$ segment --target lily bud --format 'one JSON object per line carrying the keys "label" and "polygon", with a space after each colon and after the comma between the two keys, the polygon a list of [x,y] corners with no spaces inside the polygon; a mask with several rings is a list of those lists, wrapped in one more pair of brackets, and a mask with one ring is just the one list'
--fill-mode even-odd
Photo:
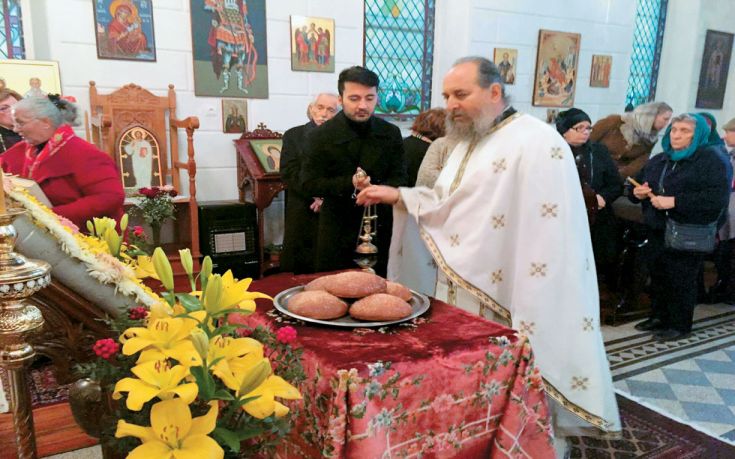
{"label": "lily bud", "polygon": [[183,249],[179,250],[179,252],[181,263],[187,275],[192,276],[193,272],[193,261],[190,249],[186,248],[188,249]]}
{"label": "lily bud", "polygon": [[264,358],[258,363],[252,369],[243,379],[240,385],[239,394],[242,396],[247,394],[259,387],[271,374],[272,370],[269,360]]}
{"label": "lily bud", "polygon": [[116,231],[110,230],[106,230],[102,236],[106,242],[108,246],[110,253],[114,256],[118,256],[122,242],[120,235]]}
{"label": "lily bud", "polygon": [[121,218],[120,223],[120,228],[123,233],[126,229],[128,225],[129,216],[126,212]]}
{"label": "lily bud", "polygon": [[213,268],[212,260],[209,256],[205,256],[202,263],[202,267],[200,272],[200,276],[201,288],[202,292],[206,291],[207,281],[212,272]]}
{"label": "lily bud", "polygon": [[93,224],[92,221],[88,220],[86,222],[86,226],[89,233],[93,235],[95,235],[95,229]]}
{"label": "lily bud", "polygon": [[197,327],[192,329],[190,333],[192,342],[196,350],[199,354],[202,359],[202,361],[206,361],[208,353],[209,345],[209,339],[206,333],[201,329],[201,328]]}
{"label": "lily bud", "polygon": [[222,298],[223,292],[222,277],[218,274],[210,275],[207,281],[207,287],[203,294],[204,294],[203,304],[206,310],[211,314],[216,313]]}
{"label": "lily bud", "polygon": [[158,246],[154,251],[152,258],[154,268],[157,274],[159,279],[162,283],[167,291],[173,291],[174,287],[173,272],[170,263],[163,250]]}

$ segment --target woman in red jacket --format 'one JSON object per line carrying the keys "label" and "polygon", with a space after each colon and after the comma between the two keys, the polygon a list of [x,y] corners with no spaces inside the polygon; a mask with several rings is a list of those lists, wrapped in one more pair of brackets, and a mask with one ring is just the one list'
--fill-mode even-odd
{"label": "woman in red jacket", "polygon": [[77,110],[74,104],[55,95],[27,98],[19,102],[13,108],[14,128],[24,139],[0,156],[0,163],[6,172],[36,181],[51,202],[53,211],[74,223],[83,230],[88,219],[106,216],[119,220],[123,213],[124,193],[119,173],[112,159],[93,145],[76,136],[71,128],[77,117]]}

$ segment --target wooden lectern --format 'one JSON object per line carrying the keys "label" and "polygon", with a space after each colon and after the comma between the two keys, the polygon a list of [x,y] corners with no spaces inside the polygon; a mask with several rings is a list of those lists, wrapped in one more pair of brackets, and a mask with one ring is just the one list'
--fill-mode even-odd
{"label": "wooden lectern", "polygon": [[264,211],[278,194],[286,188],[282,180],[279,169],[280,161],[280,151],[282,134],[267,129],[261,122],[254,131],[246,132],[238,139],[234,141],[237,152],[237,167],[239,196],[240,202],[249,202],[255,204],[257,211],[258,239],[258,255],[261,276],[266,270],[278,267],[277,263],[264,261],[264,223],[263,219]]}

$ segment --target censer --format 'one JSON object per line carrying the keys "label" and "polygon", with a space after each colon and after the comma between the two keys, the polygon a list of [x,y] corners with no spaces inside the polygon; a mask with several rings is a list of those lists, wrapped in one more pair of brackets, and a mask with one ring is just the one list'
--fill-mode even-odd
{"label": "censer", "polygon": [[375,205],[369,205],[364,208],[361,227],[358,233],[358,242],[355,251],[356,255],[355,262],[363,271],[375,273],[372,267],[376,264],[377,260],[378,249],[376,245],[371,242],[375,238],[377,231],[377,217]]}

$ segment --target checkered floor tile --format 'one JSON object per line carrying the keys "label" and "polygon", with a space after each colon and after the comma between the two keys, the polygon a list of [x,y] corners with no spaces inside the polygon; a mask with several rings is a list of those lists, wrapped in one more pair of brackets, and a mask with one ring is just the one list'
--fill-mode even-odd
{"label": "checkered floor tile", "polygon": [[726,348],[685,360],[663,366],[653,370],[631,376],[615,382],[616,388],[656,407],[664,413],[668,413],[697,427],[731,442],[735,442],[735,346]]}

